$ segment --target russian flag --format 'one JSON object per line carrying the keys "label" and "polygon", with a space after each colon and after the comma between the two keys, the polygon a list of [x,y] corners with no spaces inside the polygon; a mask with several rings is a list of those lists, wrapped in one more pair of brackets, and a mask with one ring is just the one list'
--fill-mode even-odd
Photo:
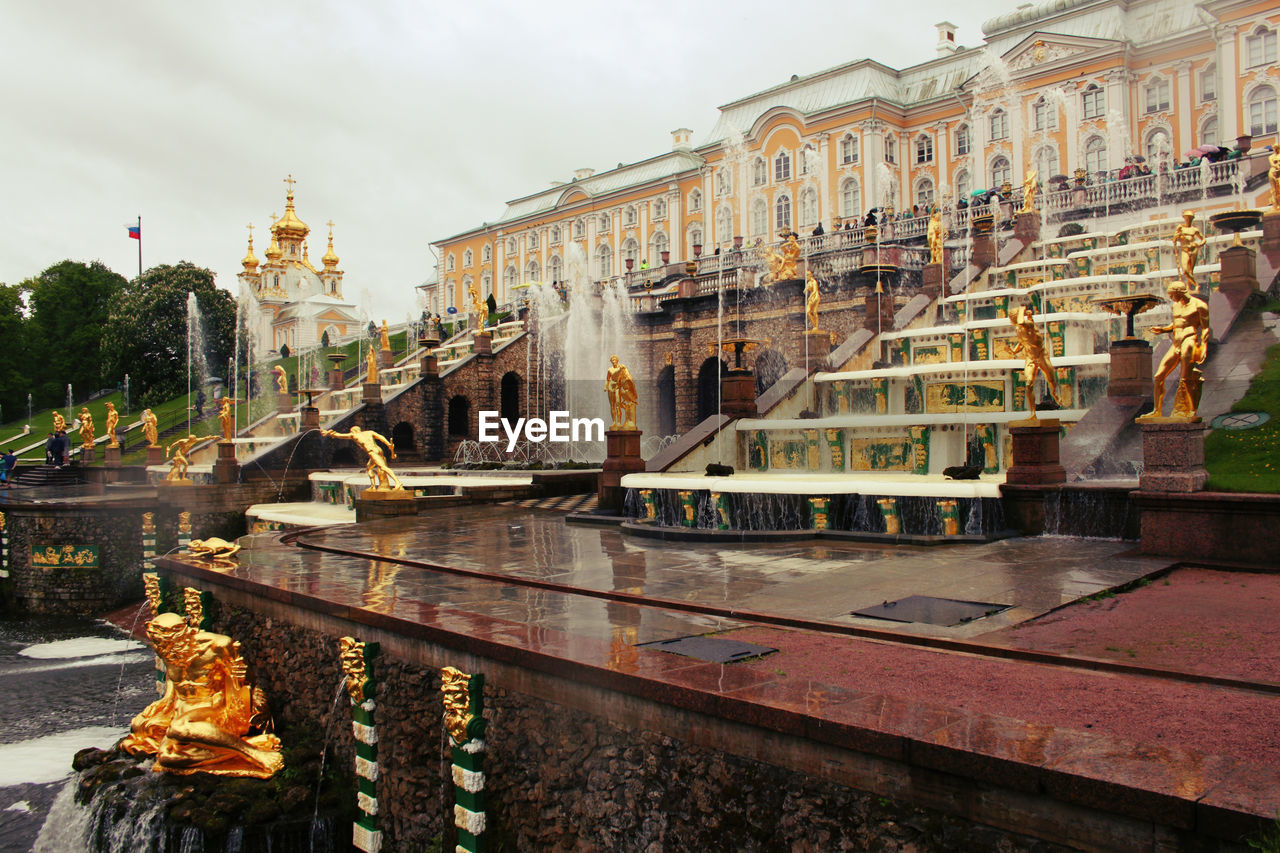
{"label": "russian flag", "polygon": [[128,230],[128,236],[132,239],[140,240],[140,226],[127,226]]}

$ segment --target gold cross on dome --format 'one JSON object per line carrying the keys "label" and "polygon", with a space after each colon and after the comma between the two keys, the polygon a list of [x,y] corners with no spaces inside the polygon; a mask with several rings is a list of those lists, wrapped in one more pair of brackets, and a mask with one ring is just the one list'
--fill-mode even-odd
{"label": "gold cross on dome", "polygon": [[254,226],[251,222],[246,226],[247,230],[248,228],[250,241],[252,241]]}
{"label": "gold cross on dome", "polygon": [[296,181],[292,177],[291,172],[284,181],[288,186],[288,190],[289,194],[292,194],[293,186]]}
{"label": "gold cross on dome", "polygon": [[329,229],[329,237],[332,238],[332,234],[335,223],[330,219],[326,224]]}

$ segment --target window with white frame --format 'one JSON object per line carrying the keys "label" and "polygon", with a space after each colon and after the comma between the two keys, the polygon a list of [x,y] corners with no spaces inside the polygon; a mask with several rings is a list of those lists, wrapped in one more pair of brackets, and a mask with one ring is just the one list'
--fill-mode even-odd
{"label": "window with white frame", "polygon": [[612,229],[612,224],[610,215],[606,213],[600,216],[598,225],[600,233],[609,233]]}
{"label": "window with white frame", "polygon": [[1107,148],[1105,140],[1100,136],[1092,136],[1087,141],[1085,147],[1085,168],[1091,175],[1107,170]]}
{"label": "window with white frame", "polygon": [[550,230],[550,242],[555,245],[560,243],[562,234],[561,227],[557,225],[558,226],[552,226]]}
{"label": "window with white frame", "polygon": [[506,251],[508,255],[512,255],[516,254],[518,250],[516,238],[512,237],[507,240],[507,244]]}
{"label": "window with white frame", "polygon": [[623,262],[630,260],[637,263],[639,259],[639,245],[634,238],[628,238],[622,243],[621,253]]}
{"label": "window with white frame", "polygon": [[1169,110],[1170,103],[1170,86],[1168,81],[1162,78],[1156,78],[1149,82],[1144,89],[1144,113],[1150,114]]}
{"label": "window with white frame", "polygon": [[454,253],[449,253],[446,258],[446,271],[451,272],[456,270],[456,259]]}
{"label": "window with white frame", "polygon": [[718,210],[716,214],[715,238],[717,243],[726,243],[731,240],[733,236],[733,216],[732,209],[727,205],[722,205]]}
{"label": "window with white frame", "polygon": [[584,221],[578,218],[573,224],[573,239],[584,239],[586,232],[586,225]]}
{"label": "window with white frame", "polygon": [[558,255],[553,255],[548,261],[548,276],[551,281],[557,282],[563,279],[563,263],[562,258]]}
{"label": "window with white frame", "polygon": [[1274,134],[1277,130],[1277,98],[1275,89],[1265,85],[1257,88],[1250,94],[1247,106],[1247,112],[1250,134],[1256,137]]}
{"label": "window with white frame", "polygon": [[537,232],[533,231],[528,234],[527,241],[527,246],[530,251],[538,250],[539,246],[539,236]]}
{"label": "window with white frame", "polygon": [[1103,117],[1106,107],[1104,90],[1096,84],[1089,84],[1081,94],[1082,104],[1082,111],[1084,119],[1095,119]]}
{"label": "window with white frame", "polygon": [[1216,100],[1217,84],[1217,72],[1216,65],[1211,64],[1199,72],[1198,78],[1200,93],[1200,99],[1202,102]]}
{"label": "window with white frame", "polygon": [[765,185],[767,182],[767,166],[764,159],[757,157],[752,164],[752,186],[756,187]]}
{"label": "window with white frame", "polygon": [[530,260],[526,266],[525,273],[525,279],[526,283],[534,283],[539,281],[541,276],[541,270],[539,262],[536,260]]}
{"label": "window with white frame", "polygon": [[935,188],[932,180],[926,177],[920,180],[917,185],[915,203],[920,207],[923,212],[934,203],[935,195]]}
{"label": "window with white frame", "polygon": [[723,196],[731,193],[733,183],[731,174],[727,168],[722,168],[716,172],[716,189],[717,195]]}
{"label": "window with white frame", "polygon": [[1057,130],[1057,110],[1042,96],[1035,101],[1032,107],[1032,126],[1035,131]]}
{"label": "window with white frame", "polygon": [[971,134],[969,124],[960,124],[955,131],[955,150],[957,155],[967,155],[971,153]]}
{"label": "window with white frame", "polygon": [[1199,146],[1210,145],[1217,145],[1219,137],[1219,123],[1217,117],[1209,117],[1202,123],[1198,140]]}
{"label": "window with white frame", "polygon": [[486,272],[482,277],[481,281],[482,283],[482,296],[486,298],[493,292],[493,283],[492,276]]}
{"label": "window with white frame", "polygon": [[916,164],[931,163],[934,159],[934,147],[932,138],[926,134],[922,134],[917,137],[915,146]]}
{"label": "window with white frame", "polygon": [[847,178],[840,185],[840,210],[842,218],[853,218],[861,215],[861,204],[860,187],[857,180],[853,178]]}
{"label": "window with white frame", "polygon": [[790,228],[792,223],[792,205],[790,196],[784,193],[778,196],[774,205],[775,230],[779,231]]}
{"label": "window with white frame", "polygon": [[989,139],[995,141],[1007,139],[1009,135],[1009,127],[1008,114],[1002,109],[997,109],[991,113],[989,120]]}
{"label": "window with white frame", "polygon": [[689,229],[689,244],[691,252],[693,246],[703,246],[703,233],[701,228],[696,226]]}
{"label": "window with white frame", "polygon": [[790,180],[792,172],[791,156],[786,150],[780,150],[774,158],[774,181],[781,182]]}
{"label": "window with white frame", "polygon": [[613,254],[611,246],[606,242],[597,247],[595,255],[597,272],[599,278],[607,278],[613,275]]}
{"label": "window with white frame", "polygon": [[1154,161],[1171,152],[1172,148],[1169,132],[1163,128],[1154,128],[1146,134],[1144,144],[1144,153],[1147,158]]}
{"label": "window with white frame", "polygon": [[473,264],[474,258],[474,254],[471,249],[467,249],[464,253],[463,258],[463,264],[464,268],[470,268]]}
{"label": "window with white frame", "polygon": [[1002,156],[996,158],[992,161],[991,168],[991,187],[996,190],[1007,183],[1011,183],[1011,168],[1009,160]]}
{"label": "window with white frame", "polygon": [[509,265],[504,271],[503,280],[505,289],[510,292],[518,282],[517,279],[517,271],[514,265]]}
{"label": "window with white frame", "polygon": [[662,253],[669,251],[669,241],[665,232],[657,231],[653,236],[651,243],[651,256],[650,261],[651,265],[656,266],[662,263]]}
{"label": "window with white frame", "polygon": [[768,217],[767,204],[763,199],[757,198],[752,202],[750,222],[752,237],[761,236],[766,233],[768,225],[767,221]]}
{"label": "window with white frame", "polygon": [[857,163],[859,159],[859,141],[857,137],[848,132],[841,140],[839,146],[841,165],[847,165]]}
{"label": "window with white frame", "polygon": [[462,288],[464,292],[469,292],[473,285],[474,281],[474,277],[468,274],[463,276],[462,283]]}
{"label": "window with white frame", "polygon": [[1277,40],[1276,31],[1269,29],[1264,26],[1260,26],[1245,39],[1246,47],[1245,51],[1247,64],[1250,68],[1265,65],[1274,65],[1277,60]]}
{"label": "window with white frame", "polygon": [[446,280],[445,289],[448,307],[454,307],[455,303],[456,283],[455,279],[450,278]]}
{"label": "window with white frame", "polygon": [[960,169],[955,176],[955,187],[956,195],[958,200],[965,200],[967,202],[973,189],[969,171],[966,169]]}
{"label": "window with white frame", "polygon": [[688,211],[691,213],[700,212],[702,209],[702,194],[700,190],[695,188],[689,193],[688,200]]}
{"label": "window with white frame", "polygon": [[801,226],[815,226],[818,220],[818,195],[816,190],[812,188],[807,188],[800,194],[799,222]]}
{"label": "window with white frame", "polygon": [[889,134],[884,137],[884,160],[891,164],[896,164],[896,136]]}
{"label": "window with white frame", "polygon": [[623,221],[624,227],[635,226],[638,219],[638,214],[636,206],[629,206],[624,210]]}
{"label": "window with white frame", "polygon": [[660,198],[654,200],[652,204],[653,218],[657,220],[665,219],[667,215],[667,200]]}
{"label": "window with white frame", "polygon": [[1033,159],[1034,168],[1036,169],[1038,178],[1041,183],[1046,182],[1051,177],[1059,173],[1059,166],[1057,149],[1051,145],[1043,145],[1036,150]]}
{"label": "window with white frame", "polygon": [[800,153],[800,175],[808,175],[816,165],[816,152],[812,145],[805,144]]}
{"label": "window with white frame", "polygon": [[492,261],[492,246],[489,244],[485,244],[482,248],[481,257],[482,259],[482,263],[488,263]]}

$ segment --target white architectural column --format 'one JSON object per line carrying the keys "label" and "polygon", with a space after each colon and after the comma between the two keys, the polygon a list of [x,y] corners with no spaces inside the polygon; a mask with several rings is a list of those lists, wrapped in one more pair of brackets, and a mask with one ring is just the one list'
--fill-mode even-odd
{"label": "white architectural column", "polygon": [[884,124],[876,119],[861,122],[863,170],[863,193],[862,206],[864,210],[880,205],[881,193],[879,164],[884,162]]}
{"label": "white architectural column", "polygon": [[1110,125],[1114,112],[1120,112],[1119,119],[1132,143],[1135,130],[1130,121],[1130,94],[1128,85],[1130,76],[1126,68],[1110,70],[1106,75],[1106,95],[1108,132],[1107,137],[1107,157],[1109,169],[1116,169],[1123,165],[1124,152],[1115,142],[1117,137]]}
{"label": "white architectural column", "polygon": [[947,194],[950,188],[950,180],[949,167],[950,163],[949,146],[949,134],[947,122],[939,121],[933,125],[934,137],[934,150],[936,171],[935,190],[935,202],[941,207],[942,197]]}
{"label": "white architectural column", "polygon": [[668,238],[668,248],[671,253],[670,257],[673,262],[678,262],[686,259],[685,208],[685,200],[681,195],[678,183],[673,181],[670,185],[666,197],[668,201],[665,228]]}
{"label": "white architectural column", "polygon": [[1240,110],[1240,91],[1238,83],[1237,37],[1235,25],[1224,24],[1214,28],[1214,33],[1217,43],[1217,93],[1219,124],[1219,145],[1228,140],[1232,140],[1241,133]]}
{"label": "white architectural column", "polygon": [[1061,165],[1064,174],[1071,175],[1074,169],[1083,165],[1082,154],[1080,149],[1081,99],[1080,92],[1076,91],[1066,98],[1063,106],[1064,136],[1066,142],[1065,161]]}
{"label": "white architectural column", "polygon": [[1183,60],[1175,63],[1176,85],[1172,94],[1174,99],[1172,109],[1177,118],[1176,139],[1171,141],[1172,152],[1177,153],[1193,147],[1192,114],[1195,102],[1191,76],[1191,60]]}

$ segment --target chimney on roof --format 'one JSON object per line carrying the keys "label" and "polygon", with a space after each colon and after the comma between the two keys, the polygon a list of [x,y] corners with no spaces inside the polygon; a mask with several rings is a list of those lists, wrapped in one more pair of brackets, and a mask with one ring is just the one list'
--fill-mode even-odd
{"label": "chimney on roof", "polygon": [[585,180],[593,175],[595,170],[592,168],[581,168],[574,171],[574,181],[580,181]]}
{"label": "chimney on roof", "polygon": [[938,39],[936,50],[938,56],[945,56],[956,52],[959,48],[955,38],[956,25],[948,21],[944,21],[934,25],[938,33]]}
{"label": "chimney on roof", "polygon": [[690,151],[692,147],[691,140],[692,131],[687,128],[680,128],[671,131],[672,141],[672,150],[676,152]]}

